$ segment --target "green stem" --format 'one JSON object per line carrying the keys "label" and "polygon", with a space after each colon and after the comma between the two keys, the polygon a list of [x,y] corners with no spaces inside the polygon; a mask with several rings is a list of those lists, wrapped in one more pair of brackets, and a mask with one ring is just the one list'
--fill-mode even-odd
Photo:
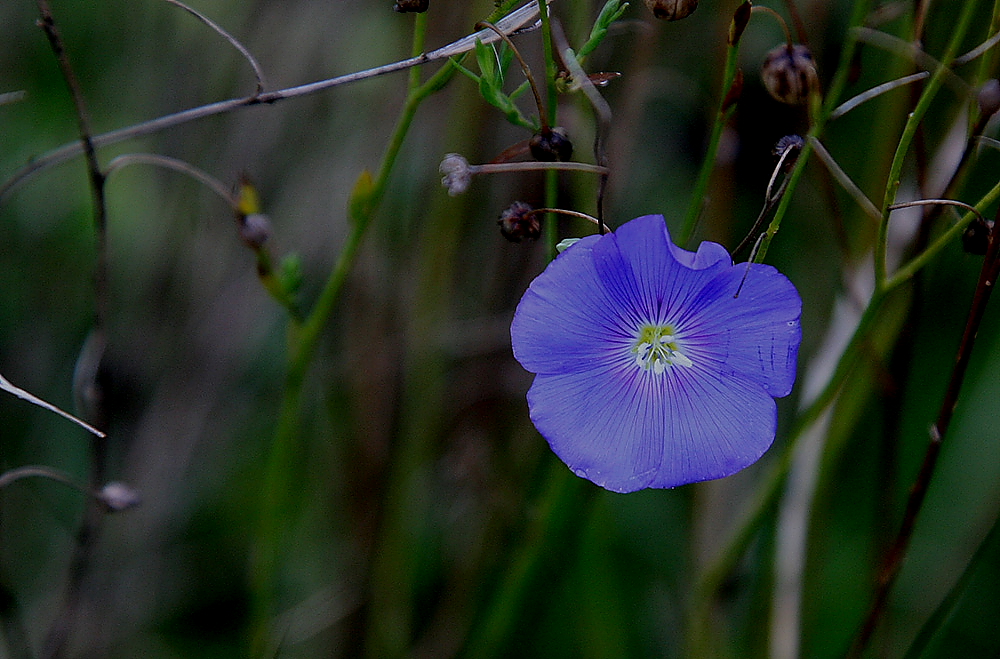
{"label": "green stem", "polygon": [[952,37],[940,62],[940,66],[934,71],[923,91],[913,111],[909,114],[893,158],[886,184],[882,207],[882,219],[879,225],[878,237],[875,248],[875,275],[877,288],[885,286],[888,279],[886,260],[890,208],[895,202],[897,193],[900,186],[902,169],[911,144],[921,122],[937,92],[941,88],[946,74],[950,73],[950,65],[958,51],[971,22],[978,4],[978,0],[969,0],[963,4],[963,11],[952,33]]}
{"label": "green stem", "polygon": [[746,551],[757,532],[777,503],[792,465],[795,448],[798,442],[836,400],[841,388],[853,372],[858,362],[866,353],[865,346],[877,323],[880,309],[888,293],[880,293],[874,296],[860,318],[858,325],[825,386],[812,402],[799,413],[778,461],[773,465],[754,495],[751,503],[723,548],[712,560],[708,567],[701,571],[693,587],[686,638],[689,657],[711,657],[711,642],[716,633],[711,616],[714,597]]}
{"label": "green stem", "polygon": [[707,192],[711,177],[715,167],[718,152],[724,130],[736,107],[731,95],[738,71],[739,38],[736,42],[728,45],[722,83],[720,103],[712,129],[707,150],[696,181],[677,241],[678,244],[684,246],[691,240],[700,217],[708,201]]}
{"label": "green stem", "polygon": [[818,112],[814,113],[813,122],[802,150],[789,174],[788,184],[759,248],[755,261],[760,264],[764,260],[770,243],[780,228],[781,223],[790,205],[794,190],[802,175],[813,149],[812,145],[813,139],[819,139],[823,132],[826,122],[838,104],[850,77],[851,64],[857,50],[858,42],[854,28],[863,24],[872,4],[872,0],[858,0],[855,4],[850,20],[844,47],[835,73],[827,90],[824,104]]}
{"label": "green stem", "polygon": [[[709,656],[714,631],[711,618],[712,607],[715,595],[744,553],[763,522],[776,504],[789,471],[796,443],[832,404],[863,352],[863,347],[887,293],[883,291],[875,294],[864,312],[854,333],[823,390],[809,406],[800,412],[782,454],[757,491],[750,507],[721,551],[696,578],[689,607],[686,636],[689,657]],[[836,106],[846,85],[858,42],[850,28],[838,67],[829,87],[824,105],[816,115],[808,137],[818,139],[830,114]],[[788,185],[760,246],[755,261],[761,262],[788,209],[794,188],[801,177],[812,150],[812,139],[807,139],[789,175]],[[862,25],[870,9],[871,0],[859,0],[855,3],[849,26]],[[700,203],[700,197],[694,196],[693,201]],[[689,209],[689,216],[698,213]]]}
{"label": "green stem", "polygon": [[[454,66],[444,66],[421,86],[417,76],[411,74],[409,94],[367,198],[353,220],[348,236],[332,271],[308,317],[300,324],[291,319],[288,332],[288,359],[284,391],[274,438],[264,471],[257,550],[252,581],[252,655],[261,657],[270,651],[270,623],[275,607],[277,569],[288,523],[295,518],[295,459],[299,449],[304,381],[317,349],[319,337],[328,323],[366,232],[386,192],[388,180],[420,103],[443,86],[455,72]],[[418,18],[415,23],[414,47],[422,45],[426,21]]]}
{"label": "green stem", "polygon": [[[548,11],[547,2],[540,0],[539,5],[539,10],[542,29],[542,41],[545,64],[545,73],[547,104],[547,111],[551,127],[557,125],[558,109],[558,92],[555,83],[557,73],[551,27],[551,19]],[[544,221],[544,239],[546,247],[547,260],[552,261],[557,255],[556,246],[559,240],[558,223],[557,215],[553,213],[546,213]],[[558,171],[550,170],[545,173],[545,206],[551,208],[558,206]]]}
{"label": "green stem", "polygon": [[[976,215],[970,211],[963,216],[960,221],[955,224],[935,239],[925,250],[901,267],[890,277],[886,279],[882,288],[887,291],[892,290],[910,279],[933,258],[947,246],[959,237]],[[985,213],[986,209],[1000,198],[1000,183],[998,183],[974,206],[981,214]]]}

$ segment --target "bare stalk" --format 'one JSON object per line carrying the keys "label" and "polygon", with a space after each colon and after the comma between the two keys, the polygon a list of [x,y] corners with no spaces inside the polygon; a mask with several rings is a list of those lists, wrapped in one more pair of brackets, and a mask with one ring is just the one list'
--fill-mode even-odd
{"label": "bare stalk", "polygon": [[262,68],[247,48],[228,32],[209,18],[178,0],[165,0],[165,1],[182,9],[194,16],[203,23],[221,36],[240,52],[252,67],[256,80],[256,90],[251,98],[256,96],[263,92],[265,85],[265,80]]}
{"label": "bare stalk", "polygon": [[[409,69],[415,66],[463,54],[473,49],[477,40],[488,44],[500,39],[493,30],[483,29],[438,49],[410,58],[370,69],[247,97],[224,100],[192,108],[91,137],[89,141],[91,150],[138,137],[149,135],[203,118],[227,113],[247,107],[278,102],[310,95],[339,86]],[[74,142],[60,147],[40,156],[18,170],[0,186],[0,202],[14,188],[36,174],[72,159],[88,149],[79,142]],[[505,35],[532,28],[538,15],[538,2],[534,0],[494,23]]]}

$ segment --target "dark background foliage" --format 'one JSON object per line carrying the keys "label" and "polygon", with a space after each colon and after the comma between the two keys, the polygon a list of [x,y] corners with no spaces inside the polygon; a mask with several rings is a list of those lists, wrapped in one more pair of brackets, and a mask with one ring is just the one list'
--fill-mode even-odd
{"label": "dark background foliage", "polygon": [[[527,135],[484,103],[469,80],[459,76],[421,107],[308,377],[301,436],[292,468],[297,515],[286,520],[277,601],[284,656],[355,656],[370,648],[374,598],[400,587],[410,622],[400,627],[411,657],[471,654],[504,588],[520,577],[524,590],[510,610],[512,633],[485,650],[500,656],[681,657],[685,611],[698,570],[720,549],[753,490],[779,455],[804,387],[835,349],[823,338],[844,325],[839,310],[856,310],[874,234],[871,224],[817,163],[811,163],[768,258],[797,284],[804,301],[800,385],[781,405],[781,428],[775,448],[761,463],[730,479],[672,490],[613,495],[576,479],[549,491],[559,464],[529,422],[524,395],[532,379],[510,356],[508,327],[516,302],[546,261],[543,245],[504,242],[494,220],[512,200],[542,203],[541,174],[478,176],[467,194],[451,199],[439,185],[438,163],[450,151],[482,163]],[[68,657],[243,657],[250,624],[250,582],[263,472],[283,386],[286,317],[257,281],[253,256],[239,241],[230,208],[202,185],[175,172],[138,165],[114,172],[108,182],[108,356],[105,373],[110,438],[109,475],[142,491],[141,507],[105,519],[87,565]],[[841,657],[867,608],[878,559],[895,532],[953,361],[981,262],[955,244],[892,303],[863,368],[854,373],[833,411],[827,442],[842,445],[823,462],[811,512],[802,604],[802,655]],[[377,167],[405,95],[405,72],[301,98],[215,116],[100,150],[102,164],[121,152],[150,152],[184,159],[234,187],[242,174],[254,181],[274,228],[273,251],[302,257],[306,306],[315,298],[348,233],[347,202],[360,171]],[[624,74],[604,91],[613,111],[607,217],[612,227],[641,214],[662,213],[676,230],[684,213],[717,107],[726,33],[736,1],[703,0],[697,13],[679,24],[658,23],[636,2],[587,65]],[[74,363],[94,323],[95,240],[84,164],[80,159],[43,172],[10,193],[0,206],[0,373],[17,385],[72,411]],[[194,18],[168,3],[81,0],[52,7],[98,133],[253,90],[252,72],[238,53]],[[998,517],[1000,458],[995,409],[999,317],[990,309],[914,540],[875,646],[880,656],[901,657],[963,572]],[[240,39],[262,64],[272,89],[384,64],[408,56],[413,17],[391,11],[391,0],[218,0],[196,6]],[[7,657],[39,650],[60,612],[85,502],[77,491],[36,478],[0,489],[0,610]],[[783,36],[776,22],[755,16],[742,42],[745,90],[724,139],[699,236],[735,247],[759,212],[778,137],[806,130],[804,115],[767,97],[756,68]],[[74,111],[31,1],[9,0],[0,5],[0,92],[25,90],[25,99],[0,107],[0,177],[77,136]],[[767,654],[778,522],[772,514],[722,593],[716,619],[720,657]],[[826,146],[866,193],[878,200],[902,123],[916,96],[904,88],[871,102],[829,126]],[[90,467],[87,435],[58,417],[5,394],[0,397],[0,467],[46,464],[86,483]],[[955,624],[938,626],[939,656],[989,656],[1000,646],[988,628],[995,617],[996,532],[973,573]],[[837,67],[851,2],[799,2],[824,85]],[[950,128],[964,107],[947,88],[928,115],[918,148],[927,160],[908,169],[936,175],[956,138]],[[466,35],[492,2],[432,1],[427,45],[435,47]],[[912,70],[908,59],[865,46],[856,92]],[[586,102],[564,97],[559,112],[582,160],[589,160],[594,125]],[[552,7],[574,44],[582,43],[601,2],[557,0]],[[562,175],[560,206],[593,212],[593,175]],[[925,48],[937,54],[949,37],[955,3],[935,3],[926,24]],[[996,182],[997,153],[985,150],[968,184],[970,203]],[[390,549],[402,556],[407,583],[384,583],[375,567]],[[910,3],[897,3],[902,13],[881,28],[907,37],[912,23]],[[544,70],[537,36],[518,37],[536,72]],[[985,39],[990,9],[984,2],[968,48]],[[540,537],[534,531],[553,505],[562,512]],[[579,236],[589,228],[566,221],[560,233]],[[523,547],[540,546],[537,562],[522,562]],[[898,213],[893,226],[914,225],[914,214]],[[404,520],[388,538],[386,519]]]}

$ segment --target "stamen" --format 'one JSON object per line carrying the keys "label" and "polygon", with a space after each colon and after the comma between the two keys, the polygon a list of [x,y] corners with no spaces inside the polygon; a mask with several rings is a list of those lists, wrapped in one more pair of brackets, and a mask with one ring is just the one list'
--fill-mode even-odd
{"label": "stamen", "polygon": [[693,362],[679,350],[673,328],[669,326],[654,326],[648,325],[641,328],[637,342],[633,350],[636,356],[635,362],[637,366],[658,376],[664,373],[668,366],[692,366]]}

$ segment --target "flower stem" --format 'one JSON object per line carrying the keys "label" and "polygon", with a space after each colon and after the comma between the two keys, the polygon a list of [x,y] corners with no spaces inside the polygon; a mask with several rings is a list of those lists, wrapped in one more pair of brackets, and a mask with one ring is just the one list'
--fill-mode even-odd
{"label": "flower stem", "polygon": [[[445,66],[421,85],[417,77],[411,76],[409,94],[367,198],[351,225],[350,231],[336,263],[312,310],[301,324],[290,319],[288,334],[288,356],[284,392],[274,438],[265,468],[261,502],[261,515],[258,530],[258,546],[251,585],[252,611],[252,655],[261,656],[269,651],[270,622],[275,608],[276,574],[287,523],[295,518],[294,481],[297,476],[294,464],[299,445],[304,380],[315,354],[320,335],[328,323],[364,236],[385,194],[389,177],[420,103],[444,85],[454,73],[454,67]],[[414,43],[420,45],[426,21],[416,20]]]}
{"label": "flower stem", "polygon": [[724,130],[736,107],[735,100],[732,96],[737,79],[739,46],[740,40],[736,38],[735,43],[728,44],[721,89],[722,91],[719,108],[716,114],[706,153],[703,159],[677,241],[679,245],[687,245],[693,236],[697,224],[708,202],[707,193],[711,177],[715,167],[718,152]]}
{"label": "flower stem", "polygon": [[[541,0],[538,5],[542,28],[542,37],[543,53],[545,61],[545,76],[547,96],[548,114],[551,125],[557,125],[558,105],[558,91],[555,85],[557,71],[553,44],[551,20],[546,0]],[[544,239],[546,247],[547,259],[551,261],[557,256],[556,246],[559,240],[558,221],[556,214],[550,213],[545,216],[544,229]],[[558,207],[558,173],[554,170],[548,170],[545,175],[545,207]]]}
{"label": "flower stem", "polygon": [[[887,290],[876,292],[863,314],[853,335],[826,385],[817,397],[798,415],[783,452],[754,495],[751,505],[738,523],[730,538],[710,564],[695,579],[689,608],[686,632],[687,657],[709,657],[714,630],[711,615],[715,596],[742,556],[770,511],[774,509],[790,469],[795,444],[835,400],[842,386],[862,355],[865,342],[876,321],[879,309],[887,296]],[[848,36],[822,109],[818,114],[788,178],[787,186],[758,250],[755,262],[763,261],[768,245],[779,229],[781,221],[788,209],[794,188],[801,177],[812,149],[812,140],[820,137],[827,118],[836,106],[839,97],[845,88],[858,41],[852,29],[847,31]],[[700,210],[710,171],[706,173],[706,162],[684,226],[684,231],[691,232]],[[862,25],[870,9],[871,0],[856,0],[849,25]],[[730,46],[730,54],[735,62],[734,46]]]}
{"label": "flower stem", "polygon": [[837,399],[843,385],[854,371],[860,359],[866,354],[865,347],[874,328],[878,326],[879,313],[888,293],[877,293],[866,307],[850,340],[842,353],[832,374],[819,394],[798,414],[782,452],[754,494],[750,505],[736,526],[728,541],[705,569],[700,572],[694,583],[687,625],[686,639],[689,657],[712,657],[711,644],[715,631],[712,622],[712,608],[715,595],[735,568],[763,523],[775,508],[791,468],[796,444]]}
{"label": "flower stem", "polygon": [[918,128],[937,92],[941,88],[946,74],[950,73],[950,64],[958,52],[978,5],[978,0],[969,0],[963,4],[963,10],[952,32],[952,36],[938,67],[931,76],[912,112],[909,114],[893,158],[886,184],[881,211],[882,215],[875,248],[875,275],[877,287],[884,287],[888,279],[886,260],[890,208],[895,202],[897,193],[901,183],[902,170],[905,160]]}

